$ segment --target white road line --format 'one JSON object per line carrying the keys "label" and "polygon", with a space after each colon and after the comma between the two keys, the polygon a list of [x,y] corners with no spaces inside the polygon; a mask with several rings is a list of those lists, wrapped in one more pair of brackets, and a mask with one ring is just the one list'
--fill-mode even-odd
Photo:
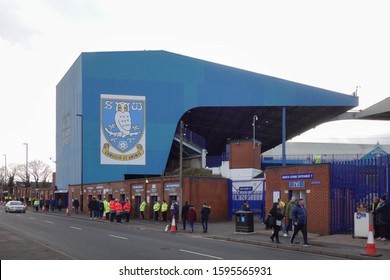
{"label": "white road line", "polygon": [[34,220],[37,218],[29,217],[29,219]]}
{"label": "white road line", "polygon": [[82,230],[82,228],[74,227],[75,226],[70,226],[70,228],[78,230]]}
{"label": "white road line", "polygon": [[224,258],[222,258],[215,256],[204,254],[196,252],[186,250],[180,249],[179,250],[179,251],[192,254],[203,256],[216,259],[222,260]]}
{"label": "white road line", "polygon": [[128,238],[114,235],[109,234],[111,235],[108,236],[121,239],[127,240]]}
{"label": "white road line", "polygon": [[45,222],[50,224],[54,224],[54,222],[45,220]]}

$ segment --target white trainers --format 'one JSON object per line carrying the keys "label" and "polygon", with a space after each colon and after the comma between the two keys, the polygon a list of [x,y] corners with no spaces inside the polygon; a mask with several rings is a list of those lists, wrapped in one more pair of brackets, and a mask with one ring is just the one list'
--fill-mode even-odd
{"label": "white trainers", "polygon": [[308,244],[304,244],[303,247],[310,247],[312,246]]}
{"label": "white trainers", "polygon": [[285,233],[284,232],[283,237],[287,237],[289,236]]}
{"label": "white trainers", "polygon": [[382,238],[379,240],[383,241],[386,241],[386,238]]}
{"label": "white trainers", "polygon": [[381,240],[381,237],[377,237],[379,238],[376,238],[376,240]]}

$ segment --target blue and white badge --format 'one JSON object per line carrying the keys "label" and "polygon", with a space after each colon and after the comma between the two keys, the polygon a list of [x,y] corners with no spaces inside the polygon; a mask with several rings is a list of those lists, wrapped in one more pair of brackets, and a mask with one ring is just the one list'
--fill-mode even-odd
{"label": "blue and white badge", "polygon": [[106,95],[108,94],[102,94],[100,99],[101,109],[101,164],[118,164],[145,165],[145,159],[146,111],[145,96]]}

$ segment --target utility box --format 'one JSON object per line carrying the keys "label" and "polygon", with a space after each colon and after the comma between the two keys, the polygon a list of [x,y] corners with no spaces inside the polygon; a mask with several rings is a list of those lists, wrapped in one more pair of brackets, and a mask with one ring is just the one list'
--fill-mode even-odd
{"label": "utility box", "polygon": [[237,210],[236,215],[235,232],[242,232],[249,233],[254,232],[254,225],[253,212],[249,211],[238,211]]}
{"label": "utility box", "polygon": [[363,237],[367,238],[368,237],[369,229],[369,225],[372,223],[373,219],[372,215],[371,213],[363,212],[355,212],[354,215],[354,237]]}

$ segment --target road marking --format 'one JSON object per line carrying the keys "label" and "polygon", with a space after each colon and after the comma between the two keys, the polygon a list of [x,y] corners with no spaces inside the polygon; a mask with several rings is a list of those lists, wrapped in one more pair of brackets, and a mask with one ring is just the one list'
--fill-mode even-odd
{"label": "road marking", "polygon": [[82,228],[74,227],[75,226],[70,226],[70,228],[78,230],[82,230]]}
{"label": "road marking", "polygon": [[29,217],[29,219],[34,220],[37,218]]}
{"label": "road marking", "polygon": [[54,222],[45,220],[45,222],[50,224],[54,224]]}
{"label": "road marking", "polygon": [[203,256],[216,259],[222,260],[224,258],[222,258],[215,256],[204,254],[192,251],[185,250],[181,249],[179,249],[179,251],[192,254]]}
{"label": "road marking", "polygon": [[109,234],[111,235],[108,236],[121,239],[127,240],[128,238],[114,235]]}

